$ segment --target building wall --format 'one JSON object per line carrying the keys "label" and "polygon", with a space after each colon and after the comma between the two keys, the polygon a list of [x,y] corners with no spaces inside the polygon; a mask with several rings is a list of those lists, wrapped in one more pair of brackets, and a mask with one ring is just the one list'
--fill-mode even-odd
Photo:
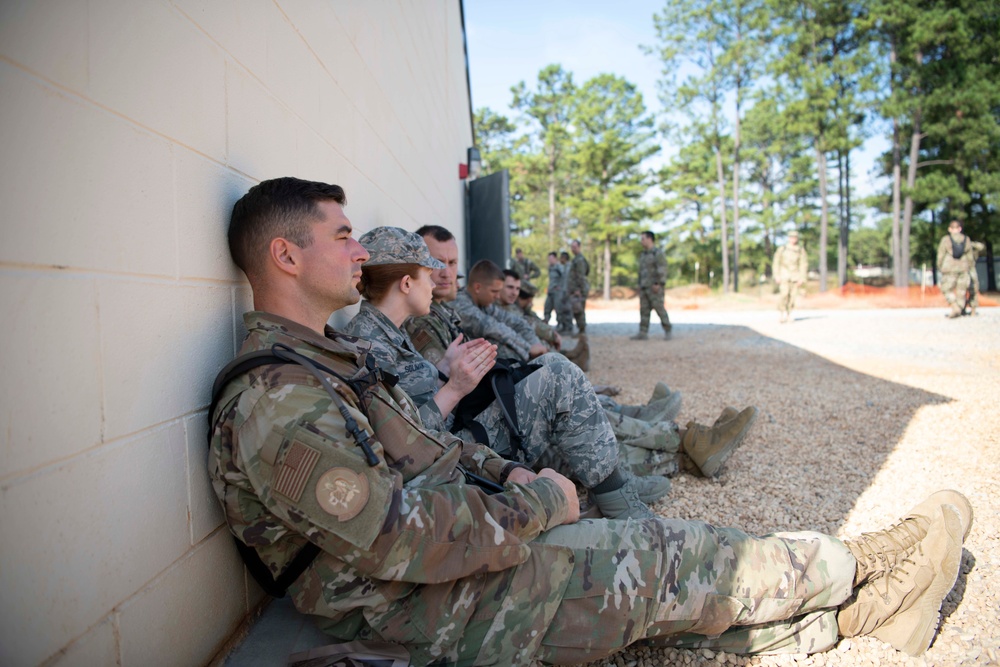
{"label": "building wall", "polygon": [[212,377],[236,352],[244,333],[241,315],[252,304],[249,289],[229,259],[224,235],[233,202],[258,180],[286,175],[338,183],[348,192],[347,213],[360,233],[376,225],[445,224],[460,233],[463,219],[463,186],[456,173],[472,140],[459,0],[323,0],[4,0],[0,5],[0,309],[9,337],[0,354],[0,665],[194,665],[207,663],[261,596],[238,560],[206,476],[206,411]]}

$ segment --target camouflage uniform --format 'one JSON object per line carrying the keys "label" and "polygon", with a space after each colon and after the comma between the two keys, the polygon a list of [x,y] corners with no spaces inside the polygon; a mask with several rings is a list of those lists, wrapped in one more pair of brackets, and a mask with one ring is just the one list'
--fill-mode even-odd
{"label": "camouflage uniform", "polygon": [[[641,476],[655,475],[674,476],[680,471],[683,458],[678,424],[667,419],[648,421],[637,416],[640,411],[651,412],[660,407],[655,401],[643,406],[620,405],[607,396],[597,397],[619,446],[618,458],[634,473]],[[450,342],[464,330],[467,340],[481,336],[464,328],[466,318],[462,318],[461,325],[455,320],[458,316],[449,304],[434,302],[429,315],[408,320],[403,324],[415,351],[427,359],[441,359]],[[544,455],[539,462],[572,477],[578,477],[569,463]],[[563,355],[553,353],[542,355],[531,362],[545,365],[571,365]],[[520,347],[520,343],[503,339],[506,348]],[[590,382],[581,374],[581,381],[591,388]],[[479,309],[467,296],[470,308]],[[505,314],[515,316],[515,312],[503,310]],[[503,429],[503,424],[498,419],[497,428]],[[555,372],[562,374],[566,372],[558,367]],[[352,329],[354,335],[366,336]],[[502,414],[495,415],[502,420]]]}
{"label": "camouflage uniform", "polygon": [[[572,313],[575,318],[579,332],[585,332],[586,326],[586,317],[585,313],[586,301],[590,291],[590,287],[588,279],[589,269],[589,264],[582,253],[573,257],[570,263],[567,280],[567,294],[571,304]],[[579,292],[579,296],[573,296],[573,292]]]}
{"label": "camouflage uniform", "polygon": [[790,315],[795,305],[798,289],[796,282],[804,283],[807,277],[807,252],[802,244],[798,242],[795,246],[787,245],[781,247],[775,252],[772,268],[775,279],[780,280],[778,309],[784,315]]}
{"label": "camouflage uniform", "polygon": [[980,285],[977,268],[977,264],[979,253],[985,251],[985,244],[979,242],[971,241],[972,251],[970,259],[970,281],[968,290],[969,294],[968,302],[972,313],[975,314],[979,304],[978,295],[980,291]]}
{"label": "camouflage uniform", "polygon": [[[596,396],[580,370],[558,355],[541,355],[543,367],[516,384],[515,403],[519,425],[525,436],[525,452],[515,451],[500,403],[494,400],[476,419],[485,429],[493,449],[503,455],[537,467],[560,467],[589,489],[609,476],[618,467],[618,445]],[[361,309],[348,326],[348,333],[372,342],[371,353],[382,368],[399,377],[399,387],[410,397],[418,408],[423,424],[432,429],[444,431],[452,427],[452,416],[442,416],[433,399],[439,389],[437,368],[417,353],[408,335],[396,327],[384,314],[367,302],[362,302]],[[466,429],[458,433],[464,440],[473,441],[474,435]]]}
{"label": "camouflage uniform", "polygon": [[544,321],[548,323],[554,310],[558,325],[564,331],[566,326],[564,301],[566,297],[565,290],[565,278],[566,268],[558,262],[548,267],[548,284],[546,288],[546,297],[544,305]]}
{"label": "camouflage uniform", "polygon": [[517,359],[523,361],[528,361],[530,347],[541,343],[532,326],[521,317],[508,313],[494,303],[482,309],[476,304],[466,290],[461,289],[452,304],[453,309],[461,317],[461,328],[465,331],[467,339],[484,338],[498,346],[498,357]]}
{"label": "camouflage uniform", "polygon": [[[363,430],[371,436],[378,463],[369,467],[327,394],[307,370],[288,365],[258,369],[229,384],[214,415],[209,470],[232,533],[255,550],[274,572],[281,572],[308,539],[323,549],[288,591],[298,611],[319,616],[322,629],[341,640],[379,639],[405,645],[414,664],[529,665],[533,659],[562,664],[596,660],[644,638],[671,645],[721,647],[733,652],[785,651],[814,652],[829,648],[837,639],[836,607],[850,595],[856,564],[844,543],[816,533],[789,533],[758,537],[693,521],[658,519],[618,521],[588,520],[559,527],[567,512],[566,499],[554,481],[542,477],[524,485],[506,483],[504,493],[490,496],[465,483],[459,464],[498,482],[505,462],[487,449],[425,428],[405,393],[378,381],[359,399],[338,377],[328,377]],[[266,350],[279,341],[348,378],[364,375],[368,344],[327,330],[325,337],[291,321],[259,312],[245,316],[249,334],[242,351]]]}
{"label": "camouflage uniform", "polygon": [[537,265],[529,257],[524,257],[523,260],[519,260],[514,256],[510,261],[511,269],[517,272],[522,280],[532,281],[540,277],[541,271]]}
{"label": "camouflage uniform", "polygon": [[[940,288],[953,313],[960,313],[964,309],[965,295],[970,283],[970,271],[974,266],[973,254],[974,250],[972,241],[963,233],[954,234],[949,233],[942,238],[939,244],[937,255],[937,265],[941,275]],[[960,251],[958,257],[954,257],[956,249]]]}
{"label": "camouflage uniform", "polygon": [[[648,334],[651,310],[655,310],[665,333],[669,333],[672,327],[664,305],[664,289],[667,268],[665,256],[662,251],[655,247],[648,249],[643,249],[639,257],[638,283],[640,300],[640,333]],[[658,286],[658,290],[653,289]]]}
{"label": "camouflage uniform", "polygon": [[556,332],[555,328],[549,325],[530,308],[522,308],[516,304],[496,304],[500,309],[516,317],[520,317],[526,321],[532,328],[539,340],[544,343],[550,351],[554,350],[555,338]]}

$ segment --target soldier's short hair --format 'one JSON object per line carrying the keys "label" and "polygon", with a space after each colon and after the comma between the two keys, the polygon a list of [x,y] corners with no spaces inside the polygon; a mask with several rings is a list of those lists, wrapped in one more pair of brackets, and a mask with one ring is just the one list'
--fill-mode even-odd
{"label": "soldier's short hair", "polygon": [[556,251],[552,251],[548,253],[548,256],[558,258],[558,254]]}
{"label": "soldier's short hair", "polygon": [[470,285],[474,283],[484,285],[488,283],[492,283],[498,280],[502,281],[504,278],[503,270],[495,263],[488,259],[484,259],[475,263],[469,271],[467,281]]}
{"label": "soldier's short hair", "polygon": [[453,240],[455,237],[450,231],[443,227],[438,225],[424,225],[417,229],[415,233],[422,237],[427,237],[429,236],[442,243]]}
{"label": "soldier's short hair", "polygon": [[569,253],[566,251],[562,251],[560,254],[560,258],[569,259],[570,257]]}
{"label": "soldier's short hair", "polygon": [[509,277],[513,278],[520,281],[522,278],[519,272],[515,270],[511,269],[503,269],[503,274],[504,278]]}
{"label": "soldier's short hair", "polygon": [[656,236],[654,232],[650,231],[643,231],[640,236],[644,236],[655,242]]}
{"label": "soldier's short hair", "polygon": [[346,196],[341,186],[289,177],[265,180],[254,186],[236,202],[232,210],[228,234],[229,249],[234,262],[250,279],[263,272],[271,241],[276,238],[284,238],[301,247],[308,247],[313,241],[311,224],[322,218],[317,203],[325,201],[334,201],[342,205],[346,204]]}

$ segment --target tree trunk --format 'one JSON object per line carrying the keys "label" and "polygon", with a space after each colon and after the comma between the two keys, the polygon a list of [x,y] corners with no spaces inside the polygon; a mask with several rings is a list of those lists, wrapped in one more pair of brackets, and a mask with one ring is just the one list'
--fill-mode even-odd
{"label": "tree trunk", "polygon": [[[845,223],[842,232],[842,241],[845,257],[846,264],[846,257],[849,256],[849,249],[850,245],[849,240],[850,235],[852,218],[851,211],[851,194],[850,177],[851,173],[850,164],[850,154],[851,150],[849,147],[845,154]],[[845,283],[846,281],[846,270],[845,272]]]}
{"label": "tree trunk", "polygon": [[893,127],[892,174],[893,180],[892,203],[892,245],[894,276],[894,283],[896,287],[905,287],[900,239],[901,227],[901,146],[899,122],[898,118],[893,118]]}
{"label": "tree trunk", "polygon": [[824,293],[827,289],[828,268],[827,263],[828,231],[828,190],[826,156],[822,148],[823,136],[821,132],[815,144],[816,156],[818,168],[821,205],[820,236],[819,247],[819,291]]}
{"label": "tree trunk", "polygon": [[721,153],[718,146],[716,146],[716,158],[717,174],[720,196],[721,238],[723,283],[723,293],[729,293],[729,266],[726,211],[725,198],[725,183]]}
{"label": "tree trunk", "polygon": [[846,282],[847,259],[846,248],[846,227],[845,200],[845,189],[844,182],[845,178],[844,155],[843,150],[838,148],[837,153],[838,179],[838,229],[837,266],[838,287],[843,287]]}
{"label": "tree trunk", "polygon": [[921,137],[920,133],[921,121],[921,111],[918,107],[914,115],[907,178],[907,190],[905,198],[900,240],[901,275],[903,287],[908,287],[910,270],[910,237],[913,207],[913,191],[915,184]]}
{"label": "tree trunk", "polygon": [[733,190],[734,194],[733,213],[734,222],[733,237],[733,291],[738,293],[739,289],[739,226],[740,218],[739,199],[740,153],[741,140],[740,129],[740,90],[737,86],[736,97],[736,108],[734,140]]}
{"label": "tree trunk", "polygon": [[611,236],[606,236],[604,245],[603,290],[603,297],[607,302],[611,297],[610,288],[611,290]]}

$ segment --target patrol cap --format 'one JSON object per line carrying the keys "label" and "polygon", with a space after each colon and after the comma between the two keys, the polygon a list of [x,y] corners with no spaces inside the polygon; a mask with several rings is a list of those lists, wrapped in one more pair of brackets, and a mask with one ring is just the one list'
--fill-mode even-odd
{"label": "patrol cap", "polygon": [[794,229],[787,233],[788,238],[789,237],[799,237],[799,234],[798,230]]}
{"label": "patrol cap", "polygon": [[432,269],[440,269],[445,268],[445,264],[432,257],[426,244],[421,236],[398,227],[386,226],[381,226],[367,232],[359,238],[359,242],[369,254],[370,258],[363,266],[370,266],[404,264],[415,264]]}
{"label": "patrol cap", "polygon": [[522,280],[519,293],[519,298],[523,299],[532,298],[537,294],[537,287],[533,285],[533,284],[526,280]]}

